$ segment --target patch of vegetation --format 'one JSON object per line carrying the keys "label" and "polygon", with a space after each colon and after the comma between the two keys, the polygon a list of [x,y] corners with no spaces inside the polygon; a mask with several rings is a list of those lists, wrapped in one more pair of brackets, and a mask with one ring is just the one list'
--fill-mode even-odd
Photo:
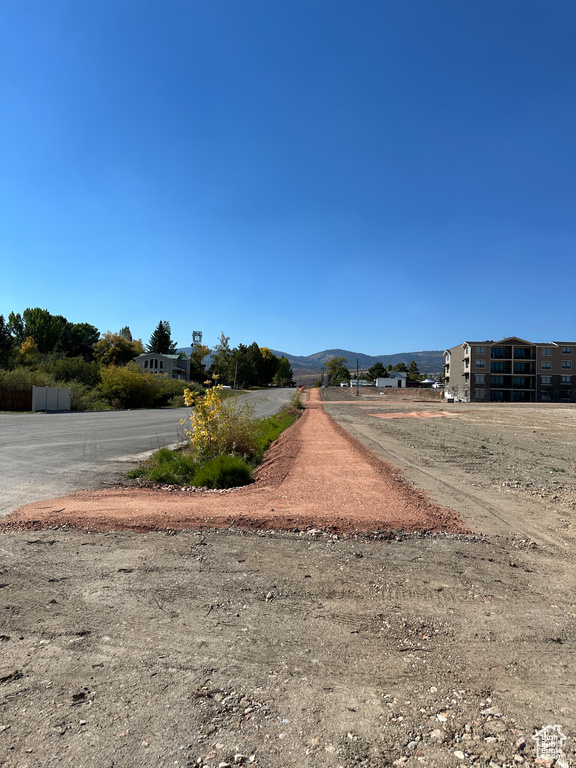
{"label": "patch of vegetation", "polygon": [[[224,403],[224,411],[218,410],[219,419],[224,412],[226,422],[221,431],[206,421],[214,416],[216,411],[206,412],[206,406],[210,403],[214,404],[215,394],[198,399],[199,411],[195,426],[205,430],[210,426],[214,427],[215,437],[211,442],[204,433],[197,442],[192,441],[174,450],[162,447],[138,467],[128,473],[127,477],[132,479],[141,478],[152,483],[224,489],[246,485],[251,482],[254,468],[262,461],[268,447],[289,427],[296,421],[302,408],[298,394],[293,397],[290,405],[271,417],[259,420],[246,419],[246,411],[231,400]],[[228,452],[214,453],[219,440],[220,445],[228,448]],[[225,406],[233,403],[232,418],[228,419],[230,412]],[[245,449],[249,444],[249,452],[240,453],[240,445]]]}
{"label": "patch of vegetation", "polygon": [[238,456],[223,455],[208,461],[196,471],[192,484],[198,487],[207,487],[213,489],[225,489],[247,485],[252,481],[252,474],[253,468],[245,460]]}
{"label": "patch of vegetation", "polygon": [[552,467],[551,470],[552,472],[556,472],[563,473],[566,471],[564,468]]}

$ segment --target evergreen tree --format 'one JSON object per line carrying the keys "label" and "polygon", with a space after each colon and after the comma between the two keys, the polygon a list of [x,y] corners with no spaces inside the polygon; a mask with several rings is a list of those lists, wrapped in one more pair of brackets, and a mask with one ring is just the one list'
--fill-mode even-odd
{"label": "evergreen tree", "polygon": [[416,361],[412,360],[409,365],[407,370],[408,374],[408,378],[412,380],[417,380],[421,378],[419,370]]}
{"label": "evergreen tree", "polygon": [[0,366],[5,367],[8,363],[10,356],[10,354],[15,344],[14,339],[4,319],[4,315],[0,315]]}
{"label": "evergreen tree", "polygon": [[147,346],[147,351],[159,354],[175,354],[177,346],[176,342],[172,341],[170,322],[161,320],[152,335]]}
{"label": "evergreen tree", "polygon": [[377,362],[367,371],[366,378],[370,381],[374,381],[378,378],[383,378],[388,376],[387,370],[383,366],[382,362]]}
{"label": "evergreen tree", "polygon": [[132,342],[133,340],[132,334],[130,329],[129,326],[125,326],[120,329],[120,330],[118,334],[124,338],[128,341]]}

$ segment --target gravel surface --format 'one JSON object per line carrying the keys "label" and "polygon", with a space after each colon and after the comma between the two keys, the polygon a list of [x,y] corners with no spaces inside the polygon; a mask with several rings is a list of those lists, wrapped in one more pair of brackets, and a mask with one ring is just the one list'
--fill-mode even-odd
{"label": "gravel surface", "polygon": [[268,453],[267,459],[259,469],[253,485],[230,492],[197,491],[177,489],[163,490],[125,488],[75,494],[26,506],[4,519],[5,528],[65,525],[94,530],[118,529],[155,530],[237,526],[285,529],[328,528],[335,532],[398,530],[413,531],[425,530],[463,532],[467,530],[455,512],[432,503],[427,496],[403,480],[402,473],[390,464],[379,459],[340,427],[325,413],[320,400],[320,389],[310,390],[310,397],[305,413],[293,427],[285,432]]}
{"label": "gravel surface", "polygon": [[[292,508],[279,510],[297,531],[270,530],[277,517],[263,505],[259,531],[244,527],[210,528],[210,513],[196,523],[207,528],[137,532],[118,530],[122,516],[108,522],[86,507],[84,521],[102,532],[74,529],[82,516],[51,519],[54,527],[32,531],[18,526],[46,524],[59,506],[83,504],[84,495],[24,510],[0,532],[0,767],[9,768],[66,765],[108,768],[254,765],[263,768],[470,768],[533,768],[552,764],[537,757],[535,733],[556,725],[566,737],[557,766],[576,765],[576,573],[574,507],[576,407],[450,407],[451,418],[408,415],[447,408],[440,403],[361,399],[357,403],[337,392],[339,402],[325,403],[333,418],[393,466],[378,463],[328,419],[327,444],[321,441],[322,410],[313,403],[302,420],[280,440],[253,494],[263,496],[288,487]],[[474,533],[377,528],[354,496],[346,511],[336,500],[358,473],[369,501],[373,482],[401,490],[377,521],[393,520],[424,503],[428,522],[439,524],[435,511]],[[110,515],[126,506],[126,520],[155,509],[155,520],[172,522],[169,500],[180,496],[235,508],[246,491],[223,494],[173,492],[145,493],[146,506],[129,505],[129,488],[109,504]],[[309,488],[319,490],[299,519],[296,501],[310,453],[322,454]],[[352,468],[338,469],[339,453],[353,456]],[[404,418],[374,418],[379,413],[405,414]],[[362,514],[346,527],[353,508]],[[430,500],[412,485],[428,489]]]}

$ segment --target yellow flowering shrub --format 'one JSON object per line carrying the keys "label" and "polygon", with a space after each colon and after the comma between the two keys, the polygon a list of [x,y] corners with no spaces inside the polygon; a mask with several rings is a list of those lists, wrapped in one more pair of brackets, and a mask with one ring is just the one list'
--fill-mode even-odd
{"label": "yellow flowering shrub", "polygon": [[240,402],[237,397],[222,398],[222,385],[215,385],[203,395],[188,390],[184,391],[185,405],[194,407],[191,414],[181,422],[185,427],[185,434],[194,452],[200,461],[206,461],[222,455],[238,455],[250,460],[256,454],[258,442],[258,427],[253,418],[254,408],[250,403]]}

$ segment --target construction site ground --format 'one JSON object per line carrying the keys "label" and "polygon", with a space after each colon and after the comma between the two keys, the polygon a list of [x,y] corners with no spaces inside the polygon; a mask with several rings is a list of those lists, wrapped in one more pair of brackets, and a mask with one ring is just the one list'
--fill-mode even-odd
{"label": "construction site ground", "polygon": [[387,392],[326,389],[314,392],[304,417],[275,444],[253,487],[228,493],[125,488],[70,496],[29,506],[6,518],[0,536],[0,767],[49,766],[202,766],[251,765],[271,767],[492,766],[547,765],[537,754],[546,728],[567,738],[556,745],[556,759],[576,766],[576,568],[574,522],[576,503],[576,405],[473,405]]}

